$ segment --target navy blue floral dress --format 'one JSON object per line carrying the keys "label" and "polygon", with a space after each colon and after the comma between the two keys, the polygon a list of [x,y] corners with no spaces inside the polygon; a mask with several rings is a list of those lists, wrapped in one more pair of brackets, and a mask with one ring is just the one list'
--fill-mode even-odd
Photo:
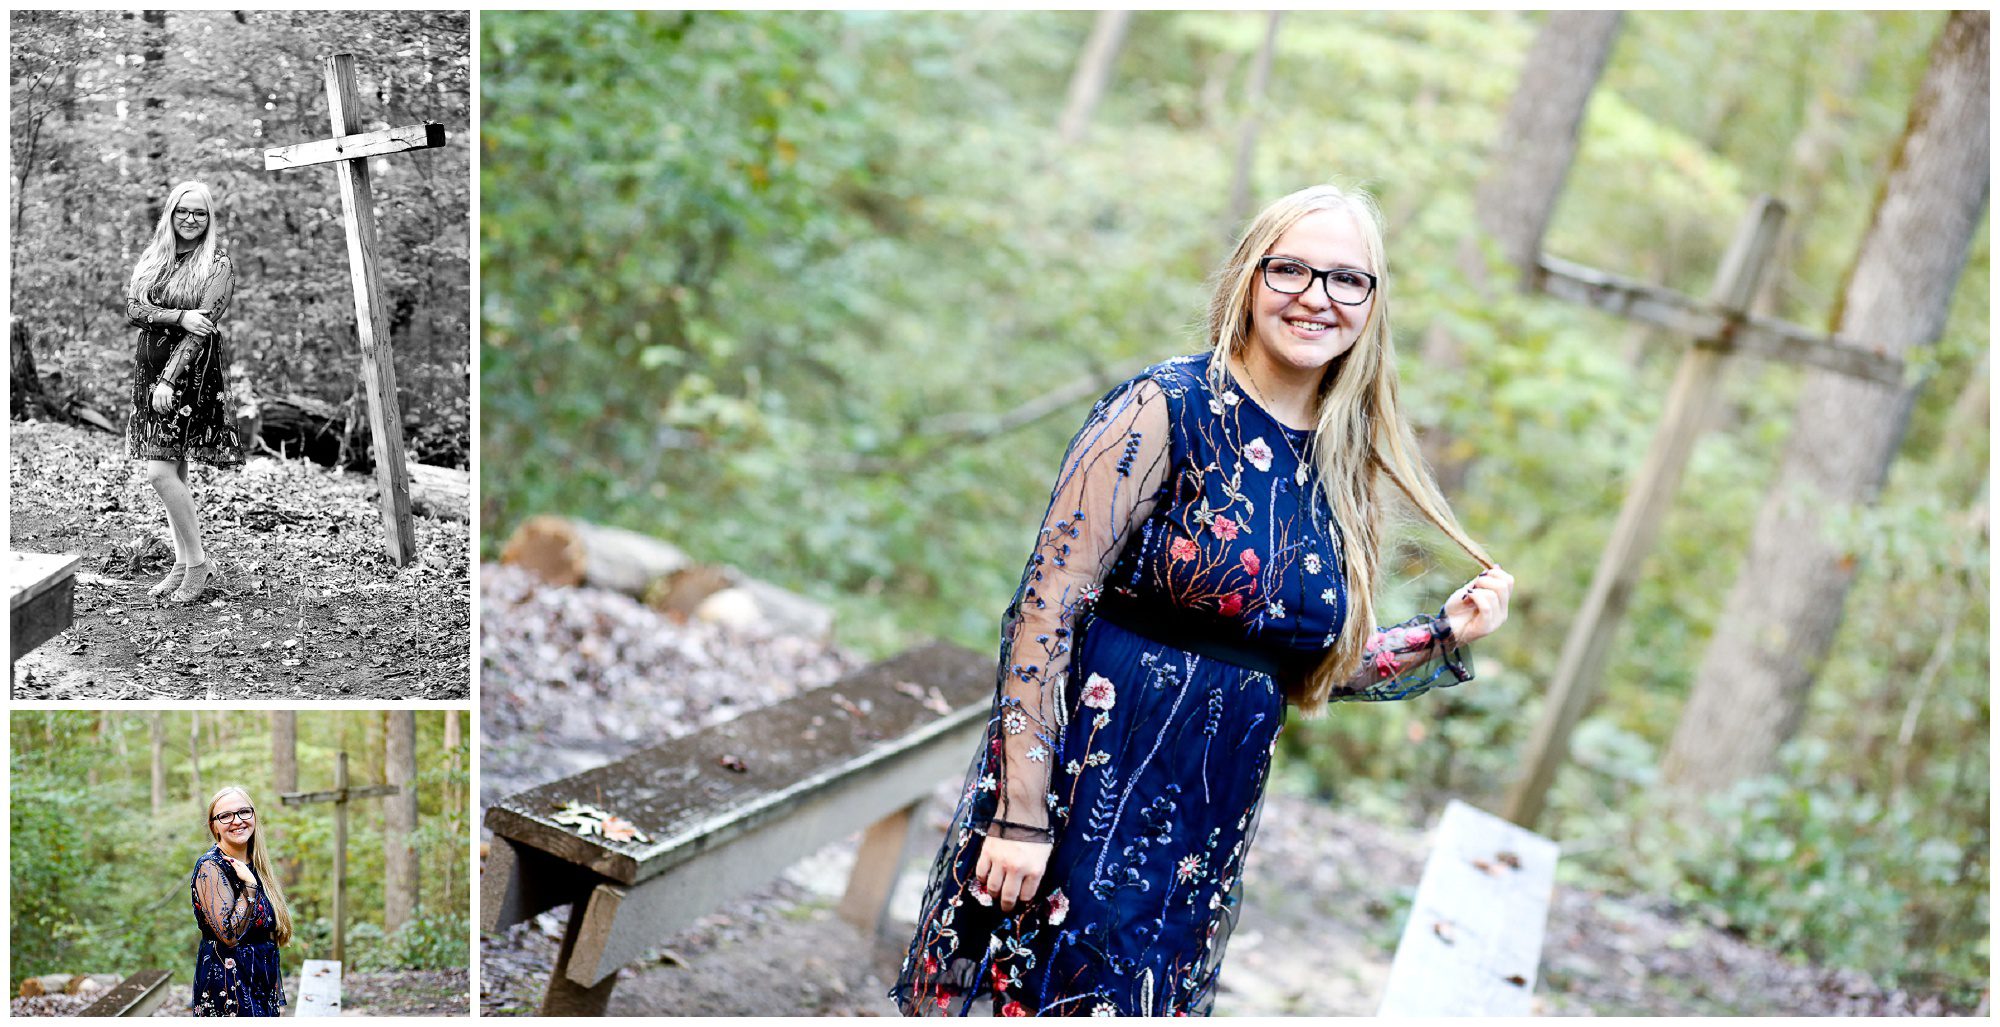
{"label": "navy blue floral dress", "polygon": [[[218,467],[234,467],[244,463],[244,444],[225,401],[228,350],[220,327],[233,297],[234,269],[226,253],[219,250],[204,277],[202,295],[197,306],[185,308],[165,306],[166,297],[157,284],[142,297],[127,297],[128,323],[139,330],[132,374],[132,412],[128,419],[128,447],[132,459],[172,461],[191,458]],[[190,334],[178,326],[187,309],[204,309],[219,329],[205,337]],[[151,396],[155,384],[164,380],[175,387],[175,407],[164,415],[152,409]],[[177,256],[161,277],[169,275],[199,250]]]}
{"label": "navy blue floral dress", "polygon": [[[1204,353],[1159,364],[1104,396],[1069,447],[1032,555],[1003,623],[999,681],[988,731],[933,869],[915,935],[892,995],[907,1013],[966,1013],[988,991],[1000,1015],[1204,1015],[1210,1011],[1221,957],[1240,902],[1240,876],[1287,704],[1280,681],[1302,679],[1338,637],[1347,607],[1342,541],[1309,458],[1312,435],[1278,423]],[[1374,633],[1358,677],[1334,691],[1334,700],[1400,700],[1472,677],[1441,616],[1420,616]],[[1033,900],[1005,915],[974,878],[980,847],[986,836],[1054,842],[1045,880]]]}
{"label": "navy blue floral dress", "polygon": [[286,1002],[282,987],[275,916],[254,869],[251,874],[261,885],[253,891],[241,883],[218,847],[213,847],[198,859],[189,884],[195,916],[202,938],[197,954],[193,988],[193,1011],[196,1016],[278,1016]]}

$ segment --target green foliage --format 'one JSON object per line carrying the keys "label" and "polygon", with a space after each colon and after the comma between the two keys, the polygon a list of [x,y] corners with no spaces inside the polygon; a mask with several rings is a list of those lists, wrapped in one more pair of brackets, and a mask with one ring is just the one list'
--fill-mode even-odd
{"label": "green foliage", "polygon": [[261,395],[305,394],[338,404],[350,398],[358,383],[353,302],[338,189],[325,168],[278,173],[263,170],[263,149],[327,136],[327,102],[319,58],[340,51],[356,53],[364,130],[428,121],[446,125],[449,142],[443,149],[370,160],[384,293],[412,455],[427,462],[465,466],[469,456],[469,194],[470,32],[466,12],[302,12],[161,11],[155,23],[134,12],[18,11],[11,14],[13,317],[29,331],[41,373],[62,372],[85,402],[114,416],[127,405],[132,340],[124,316],[127,279],[173,183],[201,179],[214,190],[218,230],[236,265],[236,294],[224,332],[236,370]]}
{"label": "green foliage", "polygon": [[[1055,137],[1068,69],[1091,28],[1088,14],[497,13],[482,18],[483,550],[490,558],[523,517],[546,510],[634,528],[833,603],[842,641],[879,654],[934,635],[986,647],[1045,503],[1055,462],[1090,400],[994,435],[977,427],[1081,378],[1195,350],[1207,274],[1225,253],[1231,163],[1264,14],[1140,11],[1086,139],[1065,147]],[[1654,759],[1671,734],[1786,439],[1799,371],[1743,360],[1725,383],[1721,418],[1698,445],[1618,637],[1602,703],[1581,726],[1545,826],[1569,846],[1566,867],[1627,887],[1665,887],[1682,865],[1745,845],[1736,878],[1708,877],[1682,897],[1775,946],[1916,981],[1984,978],[1986,824],[1985,560],[1986,385],[1988,238],[1981,230],[1918,400],[1891,489],[1873,509],[1842,514],[1860,568],[1840,642],[1821,671],[1806,735],[1858,760],[1794,763],[1786,789],[1827,797],[1811,814],[1842,858],[1785,881],[1755,851],[1778,822],[1665,840],[1651,834]],[[1262,198],[1333,177],[1374,190],[1389,222],[1390,291],[1406,400],[1423,430],[1445,429],[1476,464],[1452,502],[1467,526],[1522,582],[1507,630],[1478,647],[1479,681],[1417,703],[1343,707],[1285,732],[1286,767],[1334,802],[1415,823],[1454,793],[1493,804],[1513,777],[1574,610],[1660,415],[1675,348],[1626,322],[1537,296],[1475,293],[1459,255],[1489,152],[1521,142],[1495,137],[1538,19],[1522,14],[1287,12],[1259,121],[1253,190]],[[1784,198],[1794,219],[1765,308],[1808,327],[1825,325],[1896,140],[1940,13],[1630,14],[1585,120],[1582,147],[1547,237],[1552,253],[1702,295],[1743,212],[1762,191]],[[1399,540],[1383,615],[1434,608],[1472,569],[1431,531]],[[1759,904],[1757,887],[1850,887],[1867,873],[1854,904],[1790,894]],[[1464,354],[1449,370],[1419,360],[1432,329],[1449,330]],[[1891,893],[1929,920],[1878,919]],[[1957,878],[1933,872],[1943,850],[1934,838],[1963,857]]]}

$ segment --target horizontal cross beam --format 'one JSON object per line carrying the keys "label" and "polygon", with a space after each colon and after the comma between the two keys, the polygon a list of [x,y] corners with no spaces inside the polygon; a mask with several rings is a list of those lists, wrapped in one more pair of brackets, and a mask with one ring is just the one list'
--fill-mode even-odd
{"label": "horizontal cross beam", "polygon": [[281,793],[281,802],[285,805],[299,805],[320,802],[335,802],[391,795],[401,792],[401,786],[391,785],[371,786],[305,793]]}
{"label": "horizontal cross beam", "polygon": [[1764,359],[1819,367],[1858,378],[1898,386],[1903,382],[1903,362],[1857,340],[1836,336],[1830,337],[1775,319],[1746,316],[1739,321],[1708,305],[1665,288],[1614,275],[1544,254],[1539,260],[1537,283],[1541,290],[1554,296]]}
{"label": "horizontal cross beam", "polygon": [[428,123],[319,140],[265,150],[266,171],[305,167],[340,161],[443,146],[447,140],[442,124]]}

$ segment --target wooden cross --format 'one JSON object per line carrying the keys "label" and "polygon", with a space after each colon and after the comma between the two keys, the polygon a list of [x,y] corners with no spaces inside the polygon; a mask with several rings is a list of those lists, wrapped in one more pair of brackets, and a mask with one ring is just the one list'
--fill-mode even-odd
{"label": "wooden cross", "polygon": [[443,146],[446,140],[443,126],[429,123],[356,135],[357,89],[352,54],[340,53],[323,59],[333,138],[265,150],[266,171],[332,164],[337,170],[343,209],[371,431],[374,439],[378,486],[391,558],[402,567],[414,558],[414,539],[405,456],[391,342],[376,262],[377,244],[368,157]]}
{"label": "wooden cross", "polygon": [[1531,829],[1544,809],[1547,790],[1567,754],[1568,737],[1593,697],[1632,592],[1696,440],[1711,418],[1729,353],[1738,351],[1773,360],[1815,366],[1866,379],[1900,385],[1902,361],[1855,340],[1820,334],[1782,321],[1746,315],[1785,217],[1783,206],[1769,196],[1758,197],[1739,229],[1706,302],[1543,255],[1526,283],[1552,295],[1695,338],[1679,366],[1661,424],[1622,507],[1611,538],[1601,556],[1583,606],[1568,635],[1542,718],[1530,743],[1529,770],[1511,788],[1503,815],[1515,823]]}
{"label": "wooden cross", "polygon": [[334,927],[332,953],[333,961],[344,964],[344,937],[346,866],[347,806],[350,801],[399,794],[402,788],[393,784],[348,788],[348,754],[342,750],[337,757],[334,789],[330,791],[280,794],[282,804],[288,806],[327,802],[333,803],[335,812],[334,893]]}

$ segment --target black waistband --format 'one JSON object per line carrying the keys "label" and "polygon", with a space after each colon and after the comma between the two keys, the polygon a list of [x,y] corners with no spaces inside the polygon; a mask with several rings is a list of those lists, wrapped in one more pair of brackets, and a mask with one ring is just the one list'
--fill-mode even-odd
{"label": "black waistband", "polygon": [[1225,631],[1210,618],[1186,610],[1146,606],[1109,588],[1100,597],[1093,610],[1093,615],[1159,644],[1177,648],[1269,675],[1283,687],[1304,680],[1323,659],[1323,652],[1303,651],[1280,645],[1257,645]]}

